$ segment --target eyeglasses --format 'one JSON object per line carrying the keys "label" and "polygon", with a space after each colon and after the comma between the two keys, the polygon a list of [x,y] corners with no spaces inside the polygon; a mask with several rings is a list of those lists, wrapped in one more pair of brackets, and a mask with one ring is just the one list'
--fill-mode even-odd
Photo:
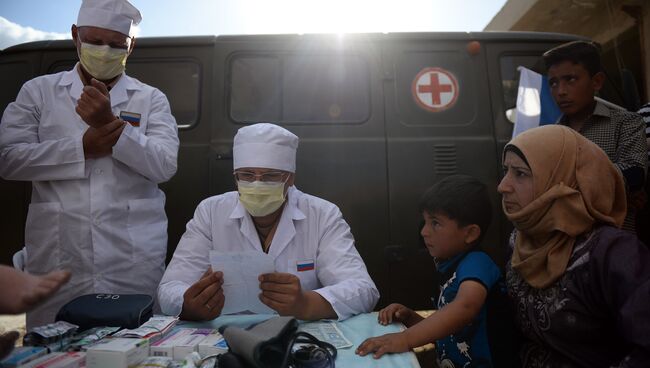
{"label": "eyeglasses", "polygon": [[87,39],[84,37],[80,36],[80,42],[96,45],[98,46],[107,45],[112,48],[117,49],[121,49],[128,50],[130,46],[132,41],[131,36],[122,41],[109,40],[97,39],[95,38]]}
{"label": "eyeglasses", "polygon": [[289,173],[278,171],[274,171],[266,172],[261,174],[257,174],[253,172],[245,171],[236,171],[233,173],[237,181],[254,182],[258,177],[261,182],[282,182],[284,178],[285,174]]}

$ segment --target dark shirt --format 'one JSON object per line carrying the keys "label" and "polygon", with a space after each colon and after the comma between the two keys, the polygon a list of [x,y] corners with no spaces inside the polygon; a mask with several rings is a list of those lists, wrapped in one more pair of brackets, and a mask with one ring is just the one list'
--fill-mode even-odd
{"label": "dark shirt", "polygon": [[638,110],[638,112],[642,117],[646,125],[645,130],[646,141],[648,144],[648,158],[650,161],[650,142],[650,129],[650,103],[648,103],[644,105]]}
{"label": "dark shirt", "polygon": [[[650,250],[631,233],[608,226],[602,226],[578,238],[564,275],[546,289],[535,289],[525,282],[518,272],[512,269],[510,261],[506,267],[508,292],[515,302],[516,321],[525,339],[521,353],[523,367],[540,368],[587,367],[591,368],[628,367],[650,367]],[[514,233],[510,240],[513,247],[516,237]]]}
{"label": "dark shirt", "polygon": [[[592,114],[586,121],[579,132],[585,137],[599,146],[622,173],[631,192],[643,188],[648,158],[648,148],[645,136],[645,124],[641,116],[635,113],[608,107],[598,100]],[[567,117],[563,116],[559,119],[559,124],[568,125]]]}

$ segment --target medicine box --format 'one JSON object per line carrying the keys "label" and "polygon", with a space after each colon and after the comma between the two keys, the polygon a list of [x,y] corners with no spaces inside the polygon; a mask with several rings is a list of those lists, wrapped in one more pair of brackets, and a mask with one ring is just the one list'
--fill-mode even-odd
{"label": "medicine box", "polygon": [[46,355],[21,366],[24,368],[78,368],[85,367],[86,353],[80,352],[70,352],[68,353],[58,352]]}
{"label": "medicine box", "polygon": [[192,328],[178,328],[173,331],[166,337],[152,344],[150,348],[149,355],[151,356],[174,357],[174,346],[180,345],[184,340],[188,336],[195,332],[198,329]]}
{"label": "medicine box", "polygon": [[149,349],[149,342],[145,339],[121,338],[105,339],[87,349],[86,367],[91,368],[126,368],[134,366],[148,357]]}

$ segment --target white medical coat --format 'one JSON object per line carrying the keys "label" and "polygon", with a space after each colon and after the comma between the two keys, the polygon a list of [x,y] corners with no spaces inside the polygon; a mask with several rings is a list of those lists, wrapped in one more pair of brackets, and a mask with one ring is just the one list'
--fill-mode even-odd
{"label": "white medical coat", "polygon": [[[288,199],[268,252],[275,260],[276,271],[295,274],[299,277],[303,290],[315,290],[328,301],[341,320],[360,313],[372,311],[379,298],[379,293],[354,245],[354,240],[349,228],[337,206],[320,198],[305,194],[292,187],[288,191]],[[176,316],[182,311],[183,295],[188,288],[197,281],[210,265],[209,252],[213,250],[226,252],[251,251],[263,252],[260,240],[251,217],[240,203],[237,192],[231,192],[206,199],[199,204],[191,221],[187,224],[187,228],[163,277],[158,292],[158,297],[163,313]],[[314,261],[314,270],[297,272],[297,264]]]}
{"label": "white medical coat", "polygon": [[178,146],[177,127],[166,98],[162,92],[123,74],[110,91],[112,110],[117,117],[122,111],[141,114],[140,127],[126,125],[110,156],[84,160],[82,137],[88,126],[74,110],[82,92],[83,85],[76,68],[71,71],[38,77],[25,83],[15,101],[6,108],[0,126],[0,176],[6,179],[32,181],[32,196],[25,229],[26,271],[35,274],[43,274],[56,269],[69,269],[72,273],[71,280],[53,297],[27,315],[27,328],[52,322],[61,305],[77,296],[89,293],[142,293],[154,296],[164,269],[167,241],[167,220],[164,209],[165,195],[156,185],[171,178],[176,173]]}

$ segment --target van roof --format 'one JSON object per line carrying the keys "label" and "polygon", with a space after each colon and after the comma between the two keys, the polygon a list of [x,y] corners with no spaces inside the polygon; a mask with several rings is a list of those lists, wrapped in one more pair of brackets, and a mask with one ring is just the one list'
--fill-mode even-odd
{"label": "van roof", "polygon": [[[433,40],[470,41],[474,40],[486,42],[490,41],[511,42],[525,41],[526,43],[537,42],[566,42],[578,39],[588,39],[581,36],[557,33],[537,32],[446,32],[412,33],[402,32],[390,33],[360,33],[346,34],[344,38],[354,41],[362,40],[377,41],[406,40]],[[169,46],[195,46],[215,44],[220,41],[250,41],[263,40],[267,42],[283,42],[314,39],[320,39],[324,40],[339,37],[337,34],[279,34],[277,35],[232,35],[210,36],[183,36],[149,37],[138,38],[137,47],[142,48],[154,47],[162,45]],[[38,50],[46,50],[69,49],[73,47],[71,40],[48,40],[30,42],[12,46],[0,51],[2,53],[20,52]]]}

